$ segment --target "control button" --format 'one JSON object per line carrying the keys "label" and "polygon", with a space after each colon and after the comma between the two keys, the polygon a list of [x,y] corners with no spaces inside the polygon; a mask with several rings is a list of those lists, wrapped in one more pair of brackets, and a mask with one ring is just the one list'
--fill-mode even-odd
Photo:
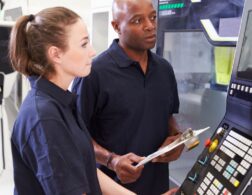
{"label": "control button", "polygon": [[240,90],[241,87],[242,86],[238,84],[237,86],[237,90]]}
{"label": "control button", "polygon": [[243,175],[245,175],[247,171],[248,170],[244,169],[241,165],[239,167],[238,165],[237,171],[238,171]]}
{"label": "control button", "polygon": [[219,142],[218,139],[215,139],[211,144],[209,148],[209,152],[211,153],[215,151],[217,147]]}
{"label": "control button", "polygon": [[241,149],[246,152],[249,148],[250,147],[244,144],[240,141],[239,141],[235,138],[229,135],[226,137],[226,141],[227,140],[234,145],[239,147]]}
{"label": "control button", "polygon": [[238,187],[240,183],[238,180],[233,177],[230,179],[230,182],[236,187]]}
{"label": "control button", "polygon": [[226,171],[224,171],[223,175],[228,181],[230,179],[231,175]]}
{"label": "control button", "polygon": [[238,164],[236,161],[232,160],[231,159],[230,164],[231,166],[235,168],[239,165]]}
{"label": "control button", "polygon": [[221,150],[226,154],[232,158],[236,157],[235,156],[235,153],[231,151],[227,148],[222,145],[220,148],[220,150]]}
{"label": "control button", "polygon": [[240,183],[237,179],[233,184],[235,187],[238,187]]}
{"label": "control button", "polygon": [[208,157],[206,156],[202,158],[197,161],[202,165],[205,165],[208,160]]}
{"label": "control button", "polygon": [[244,168],[249,169],[250,165],[249,163],[248,163],[244,160],[242,160],[241,164]]}
{"label": "control button", "polygon": [[245,153],[245,152],[242,151],[242,150],[235,146],[231,143],[225,140],[223,143],[223,145],[230,149],[231,150],[235,153],[242,157],[244,157]]}
{"label": "control button", "polygon": [[219,171],[219,173],[222,169],[222,168],[219,164],[216,164],[215,168],[217,168],[215,169]]}
{"label": "control button", "polygon": [[234,173],[235,169],[229,165],[226,167],[226,170],[232,175]]}
{"label": "control button", "polygon": [[211,191],[215,194],[219,194],[219,190],[212,184],[210,187]]}
{"label": "control button", "polygon": [[202,181],[208,186],[210,185],[210,181],[207,177]]}
{"label": "control button", "polygon": [[248,94],[249,88],[247,85],[245,88],[245,92],[247,92]]}
{"label": "control button", "polygon": [[213,159],[210,164],[214,167],[216,163],[215,159],[214,161]]}
{"label": "control button", "polygon": [[210,181],[212,181],[214,177],[209,171],[207,174],[207,178],[208,177]]}
{"label": "control button", "polygon": [[205,147],[210,147],[211,143],[211,139],[209,137],[205,142]]}
{"label": "control button", "polygon": [[249,93],[252,93],[252,87],[250,87],[250,89]]}
{"label": "control button", "polygon": [[248,154],[252,156],[252,149],[249,149]]}
{"label": "control button", "polygon": [[232,195],[231,192],[229,192],[225,187],[224,190],[222,192],[223,195]]}
{"label": "control button", "polygon": [[229,94],[232,96],[234,93],[233,89],[230,89]]}
{"label": "control button", "polygon": [[198,177],[198,174],[196,173],[194,174],[193,175],[188,177],[189,180],[195,183]]}
{"label": "control button", "polygon": [[251,146],[252,142],[252,140],[248,139],[245,137],[239,134],[232,130],[230,131],[230,135],[238,140],[243,143],[247,145],[247,146]]}
{"label": "control button", "polygon": [[224,167],[226,163],[223,159],[219,159],[219,161],[218,161],[221,166]]}
{"label": "control button", "polygon": [[246,154],[245,159],[246,160],[250,163],[252,164],[252,157],[250,155]]}
{"label": "control button", "polygon": [[243,84],[241,87],[241,91],[244,91],[245,87]]}
{"label": "control button", "polygon": [[204,193],[204,191],[200,188],[199,187],[197,191],[199,195],[203,195]]}
{"label": "control button", "polygon": [[209,195],[214,195],[214,194],[209,188],[206,194]]}
{"label": "control button", "polygon": [[205,192],[207,188],[207,186],[203,181],[200,186]]}
{"label": "control button", "polygon": [[225,128],[219,127],[217,131],[217,134],[221,136],[223,136],[225,133]]}

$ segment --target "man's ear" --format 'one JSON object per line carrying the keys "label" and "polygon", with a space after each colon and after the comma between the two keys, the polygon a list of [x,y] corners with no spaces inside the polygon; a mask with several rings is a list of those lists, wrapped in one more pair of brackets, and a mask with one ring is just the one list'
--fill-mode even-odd
{"label": "man's ear", "polygon": [[117,32],[119,34],[121,34],[120,29],[118,22],[113,20],[111,23],[116,33]]}
{"label": "man's ear", "polygon": [[61,56],[62,52],[58,47],[54,46],[50,46],[47,51],[48,57],[53,64],[60,64],[61,62]]}

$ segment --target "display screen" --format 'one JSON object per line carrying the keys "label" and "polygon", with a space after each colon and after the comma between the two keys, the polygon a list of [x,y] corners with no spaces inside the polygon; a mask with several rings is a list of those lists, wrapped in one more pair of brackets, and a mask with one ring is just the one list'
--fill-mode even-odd
{"label": "display screen", "polygon": [[159,16],[162,17],[175,17],[182,16],[186,11],[188,6],[186,5],[186,1],[184,0],[159,0],[158,11],[159,9]]}
{"label": "display screen", "polygon": [[183,3],[172,3],[168,4],[165,4],[159,5],[159,10],[166,10],[175,9],[184,8],[185,6],[185,4]]}
{"label": "display screen", "polygon": [[237,76],[238,77],[242,79],[251,80],[252,82],[252,10],[248,12],[248,17],[245,31],[243,41],[240,58],[238,67]]}

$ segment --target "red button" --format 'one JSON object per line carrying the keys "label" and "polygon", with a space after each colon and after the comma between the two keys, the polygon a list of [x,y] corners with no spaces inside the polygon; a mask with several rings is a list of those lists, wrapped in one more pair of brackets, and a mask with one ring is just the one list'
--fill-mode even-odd
{"label": "red button", "polygon": [[208,138],[205,142],[205,147],[210,147],[211,143],[211,139]]}

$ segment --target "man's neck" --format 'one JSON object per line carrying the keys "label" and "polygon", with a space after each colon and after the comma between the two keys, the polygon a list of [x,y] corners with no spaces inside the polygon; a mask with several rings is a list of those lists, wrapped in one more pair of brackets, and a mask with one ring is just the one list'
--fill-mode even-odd
{"label": "man's neck", "polygon": [[140,65],[144,73],[146,73],[147,69],[148,59],[148,50],[136,50],[127,48],[120,45],[120,42],[119,44],[122,48],[129,58],[135,61],[139,62]]}

